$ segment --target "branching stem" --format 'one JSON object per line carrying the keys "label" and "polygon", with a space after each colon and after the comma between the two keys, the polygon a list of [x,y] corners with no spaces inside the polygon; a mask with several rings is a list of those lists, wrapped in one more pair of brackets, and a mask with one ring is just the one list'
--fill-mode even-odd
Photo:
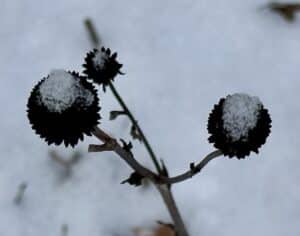
{"label": "branching stem", "polygon": [[[102,130],[97,127],[95,127],[93,134],[104,143],[101,145],[92,145],[89,147],[89,151],[107,151],[112,150],[117,154],[133,169],[146,178],[150,179],[159,191],[163,199],[174,222],[175,229],[178,236],[189,236],[177,206],[170,188],[172,184],[181,182],[191,177],[200,172],[203,167],[211,160],[222,154],[219,150],[209,155],[201,162],[197,166],[191,165],[190,170],[180,175],[170,178],[164,175],[163,176],[163,171],[153,150],[149,142],[134,116],[133,115],[116,89],[112,83],[109,83],[109,87],[114,96],[119,103],[123,110],[130,120],[133,126],[137,130],[142,142],[144,145],[156,169],[157,173],[156,173],[141,165],[134,157],[131,152],[129,152],[119,144],[116,140],[112,138]],[[100,46],[100,38],[91,20],[86,18],[85,22],[86,28],[94,47],[99,48]]]}
{"label": "branching stem", "polygon": [[[161,173],[161,168],[159,164],[158,160],[149,142],[144,134],[144,133],[138,124],[138,123],[131,112],[118,92],[112,83],[109,83],[109,87],[111,91],[124,111],[124,112],[128,117],[132,123],[132,124],[138,131],[141,137],[142,141],[145,146],[156,169],[158,173]],[[100,38],[95,26],[94,25],[91,19],[87,18],[84,22],[87,31],[89,36],[92,43],[95,48],[99,48],[101,43],[100,42]]]}
{"label": "branching stem", "polygon": [[[182,174],[174,177],[167,177],[163,175],[154,173],[150,170],[139,163],[134,157],[131,152],[129,152],[122,147],[115,139],[111,137],[98,127],[95,127],[93,132],[94,136],[104,143],[97,148],[97,145],[90,145],[89,151],[99,151],[99,152],[108,150],[113,151],[122,159],[134,170],[144,177],[149,179],[156,187],[160,193],[165,203],[174,222],[175,228],[179,236],[188,236],[188,233],[186,229],[183,221],[169,186],[172,184],[178,183],[186,180],[201,172],[204,166],[205,166],[212,160],[222,155],[222,152],[218,150],[213,152],[209,154],[200,162],[196,165],[191,165],[189,170]],[[109,146],[109,149],[102,149],[107,146]]]}
{"label": "branching stem", "polygon": [[[94,136],[98,138],[101,141],[105,143],[101,145],[90,145],[89,150],[91,152],[113,151],[122,159],[134,170],[138,172],[138,173],[146,178],[150,179],[154,184],[159,185],[168,185],[177,183],[182,182],[193,177],[195,175],[201,172],[202,169],[212,160],[218,157],[222,156],[222,152],[219,150],[214,151],[209,154],[204,158],[196,165],[191,168],[187,171],[182,174],[172,177],[168,177],[160,174],[156,174],[156,173],[150,170],[139,163],[130,152],[126,151],[115,139],[111,137],[98,127],[95,128],[93,132]],[[109,149],[103,149],[102,146],[109,146]]]}
{"label": "branching stem", "polygon": [[119,94],[116,89],[112,83],[109,83],[109,86],[113,94],[128,117],[132,123],[133,126],[137,128],[139,134],[140,134],[142,141],[145,146],[154,165],[158,173],[161,173],[161,169],[159,163],[155,154],[144,133],[138,124],[133,115],[129,109],[126,105],[122,98]]}

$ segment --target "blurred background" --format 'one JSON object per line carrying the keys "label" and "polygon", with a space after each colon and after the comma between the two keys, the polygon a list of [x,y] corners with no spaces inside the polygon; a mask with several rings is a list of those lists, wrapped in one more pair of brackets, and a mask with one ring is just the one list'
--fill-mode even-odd
{"label": "blurred background", "polygon": [[[258,155],[254,154],[244,160],[221,158],[211,162],[201,173],[192,179],[174,186],[173,191],[179,207],[191,235],[229,236],[282,235],[296,236],[300,235],[300,200],[299,181],[300,177],[299,140],[300,38],[300,17],[291,22],[268,8],[268,1],[252,0],[210,1],[206,0],[124,1],[101,0],[71,1],[0,0],[0,73],[0,103],[1,107],[0,138],[0,235],[11,236],[83,236],[132,236],[134,229],[155,227],[157,219],[170,223],[170,217],[158,193],[151,186],[138,188],[119,184],[132,173],[128,166],[112,153],[87,154],[88,143],[97,143],[96,138],[88,137],[76,149],[49,146],[32,131],[26,115],[26,103],[31,90],[36,83],[53,69],[63,69],[81,71],[85,55],[92,47],[83,23],[85,17],[90,17],[99,31],[103,44],[118,52],[119,61],[124,64],[123,71],[127,75],[116,77],[115,85],[137,118],[159,157],[164,159],[169,168],[170,175],[176,175],[186,170],[191,162],[198,161],[214,148],[207,141],[208,134],[206,128],[208,114],[220,98],[232,93],[243,92],[258,96],[269,110],[273,120],[272,133]],[[123,116],[113,122],[109,121],[109,112],[120,108],[108,90],[106,94],[99,89],[102,109],[101,127],[115,137],[130,140],[130,122]],[[142,145],[137,141],[133,141],[133,151],[138,160],[152,169],[152,164]]]}

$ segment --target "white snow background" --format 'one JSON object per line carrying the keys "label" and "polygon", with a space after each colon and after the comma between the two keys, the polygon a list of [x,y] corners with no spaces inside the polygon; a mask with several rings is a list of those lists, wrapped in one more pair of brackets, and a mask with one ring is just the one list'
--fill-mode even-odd
{"label": "white snow background", "polygon": [[[174,194],[191,235],[196,236],[265,236],[300,235],[300,192],[299,123],[300,55],[300,17],[292,24],[264,8],[267,1],[251,0],[212,1],[206,0],[123,1],[101,0],[49,1],[1,0],[0,17],[0,75],[0,103],[1,107],[0,138],[0,236],[46,236],[61,235],[61,224],[69,224],[69,236],[128,236],[132,227],[155,225],[156,220],[169,221],[169,216],[157,192],[153,189],[142,189],[120,184],[132,171],[112,153],[87,154],[87,145],[98,141],[94,138],[87,138],[77,149],[85,153],[83,160],[74,167],[72,175],[63,181],[59,179],[60,167],[49,158],[48,149],[56,150],[68,157],[73,149],[53,146],[49,147],[31,130],[26,114],[26,103],[31,90],[36,83],[53,69],[81,70],[85,53],[92,48],[83,24],[84,17],[92,17],[105,45],[118,52],[119,61],[124,64],[123,70],[127,75],[117,77],[115,81],[116,86],[136,116],[157,153],[167,163],[171,175],[182,173],[189,167],[189,163],[199,160],[214,148],[207,140],[208,134],[206,128],[208,115],[215,103],[228,94],[242,92],[259,97],[271,114],[273,122],[272,133],[258,155],[253,154],[245,160],[222,158],[213,161],[198,175],[192,179],[173,187]],[[100,91],[102,123],[101,127],[116,137],[129,140],[128,132],[130,125],[125,117],[113,122],[108,120],[110,110],[115,110],[119,108],[111,94]],[[137,159],[151,167],[151,163],[142,145],[134,141],[134,152]],[[18,206],[12,202],[21,181],[26,181],[28,185],[23,201]]]}

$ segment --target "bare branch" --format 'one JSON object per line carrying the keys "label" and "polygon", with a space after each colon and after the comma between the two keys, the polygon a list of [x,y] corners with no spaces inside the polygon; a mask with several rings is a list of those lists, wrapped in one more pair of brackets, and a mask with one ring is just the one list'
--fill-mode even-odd
{"label": "bare branch", "polygon": [[86,28],[91,41],[92,42],[94,47],[97,47],[101,45],[101,41],[99,36],[91,20],[92,19],[86,18],[88,19],[85,19],[84,23]]}
{"label": "bare branch", "polygon": [[[169,178],[168,179],[167,168],[164,166],[161,167],[155,154],[151,146],[141,128],[138,124],[135,118],[114,86],[110,81],[109,85],[110,89],[122,108],[124,112],[128,117],[132,123],[133,127],[136,128],[136,132],[131,134],[138,134],[138,136],[144,145],[155,167],[158,174],[155,173],[144,167],[138,162],[134,159],[133,155],[130,150],[131,148],[130,144],[125,144],[122,148],[117,142],[114,148],[114,152],[116,153],[139,174],[148,178],[157,186],[160,193],[163,199],[166,204],[170,214],[175,224],[176,231],[176,235],[183,236],[188,236],[188,233],[185,227],[184,223],[182,219],[179,211],[177,207],[170,188],[171,184],[167,181],[174,182],[179,182],[191,177],[197,172],[194,170],[199,170],[198,172],[206,165],[209,160],[203,162],[203,166],[199,165],[196,169],[192,169],[193,173],[186,173],[177,177]],[[85,23],[92,42],[95,47],[100,47],[100,41],[96,30],[91,20],[89,18]],[[111,139],[106,133],[99,129],[95,127],[94,135],[99,138],[102,142],[107,143]],[[94,147],[90,147],[91,149]]]}
{"label": "bare branch", "polygon": [[115,148],[117,144],[115,139],[110,139],[106,141],[105,140],[104,144],[99,145],[95,145],[93,144],[89,145],[88,152],[98,152],[109,151],[113,151]]}
{"label": "bare branch", "polygon": [[[181,182],[186,180],[192,177],[198,173],[212,160],[222,155],[222,153],[219,149],[209,154],[200,162],[196,165],[192,164],[189,170],[182,174],[178,175],[174,177],[170,177],[163,175],[155,173],[141,165],[133,156],[131,152],[129,152],[122,147],[117,141],[105,133],[104,131],[97,127],[95,127],[93,134],[105,144],[101,145],[90,145],[89,151],[104,151],[111,150],[118,154],[120,158],[124,160],[132,169],[136,171],[141,175],[145,177],[150,179],[154,184],[161,185],[168,184],[168,185]],[[106,147],[109,146],[109,149]]]}
{"label": "bare branch", "polygon": [[[160,173],[161,169],[157,158],[148,140],[144,134],[142,130],[138,124],[135,118],[120,95],[114,86],[111,82],[109,82],[109,86],[112,93],[122,108],[125,115],[127,115],[130,120],[132,124],[137,130],[144,145],[149,154],[152,161],[158,173]],[[99,38],[100,38],[95,26],[90,18],[86,18],[84,22],[86,29],[92,43],[95,48],[100,48],[100,46],[101,42]]]}
{"label": "bare branch", "polygon": [[149,179],[156,187],[160,193],[174,221],[176,227],[176,231],[178,235],[183,236],[187,236],[188,234],[183,221],[177,207],[169,185],[184,181],[192,177],[198,173],[212,160],[217,157],[222,155],[222,152],[218,150],[211,153],[204,158],[201,162],[196,165],[192,163],[189,170],[182,174],[174,177],[169,177],[166,175],[161,174],[157,174],[146,168],[139,163],[134,157],[131,152],[127,150],[119,144],[116,140],[111,137],[98,127],[95,127],[93,134],[100,140],[105,143],[102,145],[91,145],[88,151],[95,150],[98,148],[103,152],[103,146],[105,146],[109,143],[113,143],[115,145],[110,146],[116,154],[128,164],[138,174],[144,177]]}
{"label": "bare branch", "polygon": [[162,176],[160,177],[163,183],[165,183],[172,184],[181,182],[193,177],[195,175],[201,171],[210,161],[224,154],[219,150],[217,150],[209,154],[200,162],[196,165],[196,166],[192,163],[190,167],[190,170],[180,175],[173,177],[166,177]]}
{"label": "bare branch", "polygon": [[108,142],[110,140],[114,138],[111,137],[102,130],[96,126],[94,128],[93,135],[95,136],[104,143]]}
{"label": "bare branch", "polygon": [[170,213],[173,217],[175,228],[177,234],[176,235],[184,236],[185,235],[187,236],[188,234],[187,229],[186,231],[185,225],[181,217],[172,193],[171,190],[168,185],[157,185],[156,183],[156,186],[162,197]]}
{"label": "bare branch", "polygon": [[127,115],[131,122],[133,126],[136,131],[133,133],[131,129],[131,134],[136,134],[139,138],[143,143],[158,173],[162,172],[161,171],[161,168],[159,164],[158,160],[149,142],[139,125],[135,118],[129,109],[120,95],[112,83],[109,83],[109,86],[113,94],[117,100],[124,111]]}
{"label": "bare branch", "polygon": [[143,176],[148,178],[156,182],[159,177],[159,176],[150,170],[141,165],[140,163],[136,161],[132,154],[126,150],[114,139],[107,134],[102,130],[95,126],[95,131],[94,129],[93,133],[98,139],[105,143],[109,143],[110,142],[114,143],[113,150],[116,154],[117,154],[133,169]]}
{"label": "bare branch", "polygon": [[100,145],[90,144],[88,148],[88,152],[97,152],[110,151],[114,151],[110,148],[106,146],[108,145],[104,144]]}

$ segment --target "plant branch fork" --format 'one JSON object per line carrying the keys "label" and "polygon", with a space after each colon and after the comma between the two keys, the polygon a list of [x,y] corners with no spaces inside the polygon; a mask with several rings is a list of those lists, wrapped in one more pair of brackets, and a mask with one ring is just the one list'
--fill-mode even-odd
{"label": "plant branch fork", "polygon": [[204,159],[197,164],[191,163],[190,165],[190,169],[182,174],[173,177],[169,177],[161,174],[157,174],[149,169],[140,164],[129,151],[124,149],[117,141],[117,140],[111,137],[107,134],[101,129],[96,126],[93,135],[104,143],[100,145],[91,144],[89,147],[89,152],[93,152],[112,151],[114,152],[123,160],[135,171],[144,177],[147,178],[157,185],[162,185],[166,184],[168,185],[177,183],[182,182],[192,177],[201,172],[202,169],[212,160],[222,155],[222,152],[219,150],[214,151],[206,156]]}

